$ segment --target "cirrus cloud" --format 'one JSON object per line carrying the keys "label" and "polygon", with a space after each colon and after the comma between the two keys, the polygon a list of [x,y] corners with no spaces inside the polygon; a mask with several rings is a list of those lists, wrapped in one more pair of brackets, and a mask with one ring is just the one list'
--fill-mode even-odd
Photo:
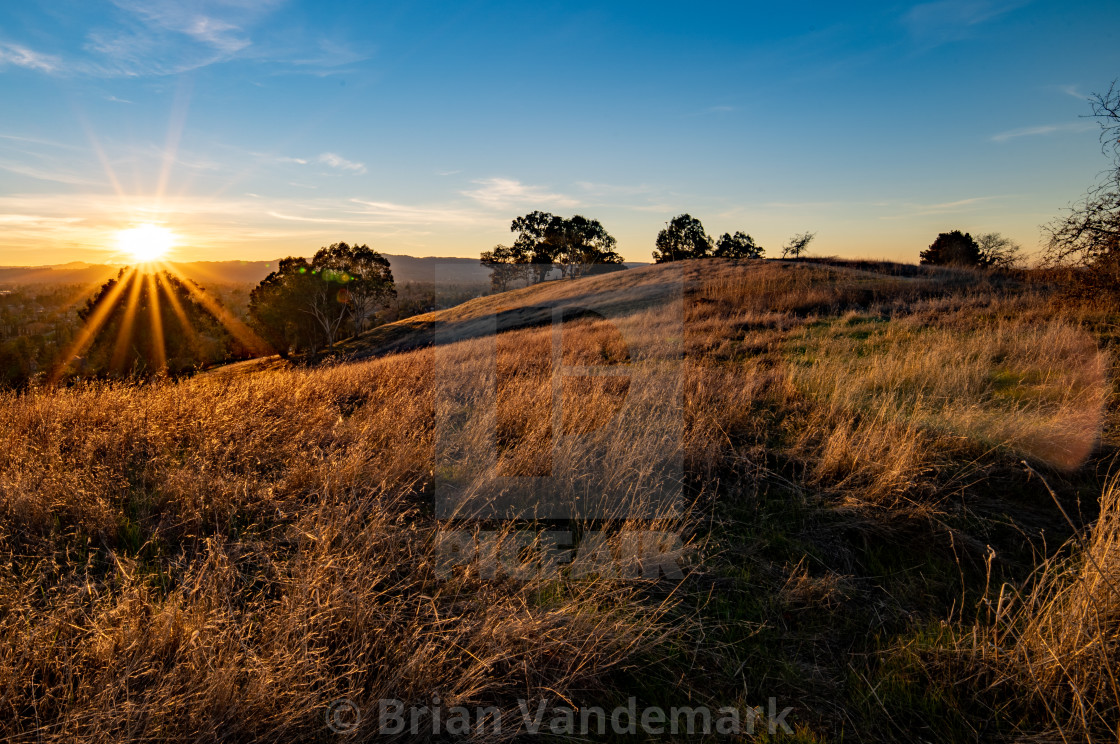
{"label": "cirrus cloud", "polygon": [[54,56],[40,53],[19,45],[7,43],[0,43],[0,68],[11,65],[48,73],[56,71],[60,64],[60,59]]}
{"label": "cirrus cloud", "polygon": [[339,170],[351,171],[358,174],[364,174],[366,171],[366,166],[362,163],[348,160],[332,152],[324,152],[317,157],[317,162]]}
{"label": "cirrus cloud", "polygon": [[556,207],[579,207],[580,201],[563,194],[550,192],[544,187],[524,184],[514,179],[496,177],[472,181],[478,188],[461,192],[461,194],[470,198],[486,207],[497,209],[505,209],[529,203],[546,205]]}
{"label": "cirrus cloud", "polygon": [[999,143],[1023,137],[1047,135],[1059,133],[1075,133],[1088,131],[1096,129],[1097,125],[1091,122],[1082,121],[1020,128],[1005,131],[992,136],[990,140]]}

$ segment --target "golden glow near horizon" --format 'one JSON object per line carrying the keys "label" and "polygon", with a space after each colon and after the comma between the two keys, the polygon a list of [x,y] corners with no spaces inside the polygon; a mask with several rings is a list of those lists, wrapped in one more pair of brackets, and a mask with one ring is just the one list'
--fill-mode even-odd
{"label": "golden glow near horizon", "polygon": [[175,244],[175,234],[167,228],[151,224],[143,224],[135,227],[119,231],[117,235],[118,248],[137,262],[144,263],[164,258]]}

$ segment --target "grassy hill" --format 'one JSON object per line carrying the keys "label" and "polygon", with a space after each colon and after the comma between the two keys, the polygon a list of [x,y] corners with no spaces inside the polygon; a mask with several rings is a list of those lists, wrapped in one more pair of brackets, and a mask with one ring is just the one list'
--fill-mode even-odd
{"label": "grassy hill", "polygon": [[[377,738],[377,701],[496,707],[517,721],[519,697],[573,706],[656,705],[794,709],[769,739],[806,741],[1025,740],[1115,738],[1120,696],[1115,678],[1120,622],[1120,489],[1108,476],[1120,439],[1113,384],[1120,315],[1109,304],[1074,301],[1026,277],[870,263],[712,260],[541,284],[380,327],[344,344],[335,363],[142,385],[104,384],[0,397],[0,558],[0,736],[9,741],[138,740],[333,741],[330,702],[346,698],[363,714],[345,733],[356,740]],[[535,543],[561,527],[586,546],[596,534],[619,561],[547,571],[517,551],[504,563],[447,564],[448,531]],[[505,478],[553,476],[549,515],[514,510],[495,471]],[[681,574],[625,564],[628,539],[651,533],[676,537],[668,554]]]}

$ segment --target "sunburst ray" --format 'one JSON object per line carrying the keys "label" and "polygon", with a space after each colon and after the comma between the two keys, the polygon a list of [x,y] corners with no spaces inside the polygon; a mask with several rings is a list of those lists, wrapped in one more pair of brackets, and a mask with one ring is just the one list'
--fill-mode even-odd
{"label": "sunburst ray", "polygon": [[158,288],[154,273],[147,273],[145,278],[149,304],[150,321],[152,336],[152,350],[154,366],[157,372],[165,372],[167,367],[166,350]]}
{"label": "sunburst ray", "polygon": [[120,277],[115,285],[96,307],[79,332],[77,337],[61,356],[54,370],[48,378],[48,385],[54,385],[61,379],[70,363],[86,351],[95,339],[113,311],[130,277],[136,273],[130,266]]}
{"label": "sunburst ray", "polygon": [[133,342],[133,337],[135,322],[138,311],[139,298],[142,282],[140,274],[134,271],[130,278],[129,295],[124,306],[125,314],[120,326],[110,362],[110,371],[125,371],[128,351]]}
{"label": "sunburst ray", "polygon": [[190,103],[192,88],[191,77],[187,76],[181,79],[175,95],[171,119],[168,125],[168,130],[163,155],[163,164],[158,179],[155,192],[156,207],[162,206],[172,171],[176,162],[180,143],[185,124]]}
{"label": "sunburst ray", "polygon": [[188,344],[194,353],[199,353],[201,348],[197,333],[191,324],[188,317],[172,287],[166,278],[167,272],[161,271],[156,273],[157,281],[163,290],[170,305],[179,322],[180,327],[187,339]]}
{"label": "sunburst ray", "polygon": [[165,263],[161,266],[181,281],[193,299],[197,302],[239,342],[253,354],[257,356],[269,355],[275,353],[268,343],[244,323],[238,319],[223,306],[207,293],[201,290],[195,283],[180,272],[177,268],[170,264]]}

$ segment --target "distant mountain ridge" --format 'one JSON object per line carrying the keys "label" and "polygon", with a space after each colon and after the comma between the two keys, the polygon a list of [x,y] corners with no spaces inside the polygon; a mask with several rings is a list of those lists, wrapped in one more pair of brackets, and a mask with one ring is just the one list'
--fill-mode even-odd
{"label": "distant mountain ridge", "polygon": [[[417,257],[405,255],[381,254],[389,260],[395,283],[484,284],[489,284],[489,270],[483,267],[477,258],[445,257]],[[0,285],[59,284],[89,284],[102,283],[116,274],[123,265],[91,264],[83,262],[71,262],[66,264],[28,267],[0,267]],[[186,276],[203,286],[218,284],[257,284],[276,268],[279,259],[270,261],[245,261],[239,260],[180,262],[169,262]],[[629,268],[645,265],[641,263],[627,262]]]}
{"label": "distant mountain ridge", "polygon": [[[423,282],[486,284],[489,280],[489,271],[481,266],[478,259],[450,257],[416,257],[404,255],[383,254],[389,261],[396,283]],[[91,264],[80,262],[71,262],[66,264],[25,267],[0,267],[0,285],[55,284],[90,284],[104,282],[119,271],[122,265]],[[274,270],[278,261],[251,261],[229,260],[220,261],[170,262],[181,272],[204,287],[208,284],[257,284]]]}

